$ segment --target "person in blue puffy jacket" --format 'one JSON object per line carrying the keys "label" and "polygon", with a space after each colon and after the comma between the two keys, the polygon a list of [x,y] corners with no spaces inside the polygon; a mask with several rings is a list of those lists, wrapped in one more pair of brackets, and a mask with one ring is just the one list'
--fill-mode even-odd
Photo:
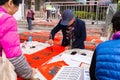
{"label": "person in blue puffy jacket", "polygon": [[112,25],[113,29],[113,33],[114,33],[111,40],[109,40],[99,44],[96,48],[93,55],[90,67],[90,79],[93,80],[120,80],[120,33],[119,35],[120,31],[120,11],[117,11],[113,16],[111,21],[113,26]]}

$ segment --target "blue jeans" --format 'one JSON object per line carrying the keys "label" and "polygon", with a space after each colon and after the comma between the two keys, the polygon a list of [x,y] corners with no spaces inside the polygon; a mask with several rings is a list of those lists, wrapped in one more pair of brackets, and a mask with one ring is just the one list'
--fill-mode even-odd
{"label": "blue jeans", "polygon": [[33,29],[32,28],[32,22],[31,18],[27,17],[28,29],[29,30]]}

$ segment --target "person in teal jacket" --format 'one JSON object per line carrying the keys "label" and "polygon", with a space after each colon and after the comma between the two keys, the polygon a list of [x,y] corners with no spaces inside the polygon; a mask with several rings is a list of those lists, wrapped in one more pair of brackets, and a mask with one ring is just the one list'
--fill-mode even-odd
{"label": "person in teal jacket", "polygon": [[111,21],[113,26],[113,33],[114,33],[112,37],[112,40],[109,40],[99,44],[94,52],[90,67],[90,79],[93,80],[120,80],[120,11],[117,11],[114,15]]}

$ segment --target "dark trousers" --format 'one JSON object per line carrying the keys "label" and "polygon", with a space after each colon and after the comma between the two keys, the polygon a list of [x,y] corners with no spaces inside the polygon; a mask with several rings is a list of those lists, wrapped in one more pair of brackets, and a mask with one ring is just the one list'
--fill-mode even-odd
{"label": "dark trousers", "polygon": [[27,17],[28,29],[29,30],[33,29],[32,28],[32,19],[28,17]]}
{"label": "dark trousers", "polygon": [[55,13],[52,13],[52,18],[55,18]]}
{"label": "dark trousers", "polygon": [[50,15],[50,10],[47,10],[47,21],[49,19]]}

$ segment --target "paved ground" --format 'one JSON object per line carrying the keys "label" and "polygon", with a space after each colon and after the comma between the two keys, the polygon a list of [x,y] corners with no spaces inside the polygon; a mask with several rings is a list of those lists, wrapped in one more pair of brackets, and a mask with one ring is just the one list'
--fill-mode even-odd
{"label": "paved ground", "polygon": [[[59,20],[53,19],[55,20],[50,20],[52,21],[48,22],[45,20],[38,18],[36,18],[33,22],[32,31],[36,31],[45,30],[49,30],[49,31],[57,24]],[[19,20],[18,23],[18,31],[19,33],[25,31],[30,31],[26,28],[28,28],[27,21],[25,20]]]}

